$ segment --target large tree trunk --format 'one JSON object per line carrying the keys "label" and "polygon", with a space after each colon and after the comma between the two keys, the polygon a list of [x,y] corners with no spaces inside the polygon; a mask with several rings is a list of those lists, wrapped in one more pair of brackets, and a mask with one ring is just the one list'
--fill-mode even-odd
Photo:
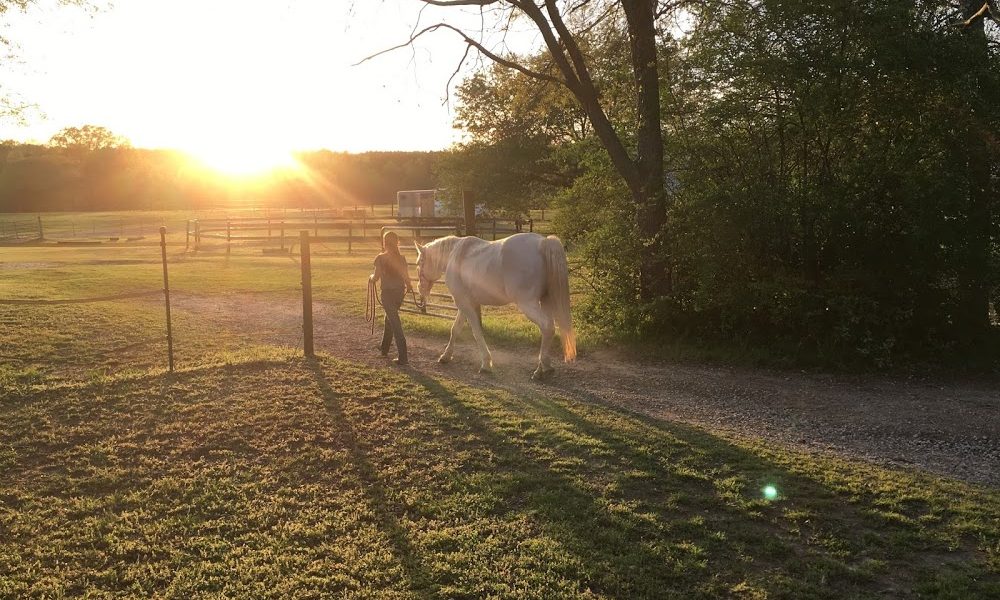
{"label": "large tree trunk", "polygon": [[[966,136],[968,195],[965,229],[966,237],[966,255],[964,266],[959,274],[960,302],[955,321],[960,336],[974,343],[986,331],[989,324],[989,295],[991,234],[993,218],[990,192],[991,174],[990,148],[987,141],[984,123],[987,109],[977,91],[973,91],[970,104],[970,124]],[[974,45],[974,53],[979,60],[974,61],[973,72],[989,67],[988,62],[989,57],[983,19],[979,19],[968,28],[969,43]],[[980,0],[963,0],[963,11],[966,18],[973,17],[981,7]]]}
{"label": "large tree trunk", "polygon": [[660,82],[657,58],[655,19],[655,2],[651,0],[623,0],[622,5],[628,22],[631,55],[636,89],[638,124],[636,154],[637,178],[630,184],[635,210],[636,226],[643,245],[640,267],[640,300],[648,301],[671,293],[671,276],[665,240],[666,233],[667,197],[665,188],[663,142],[661,126]]}

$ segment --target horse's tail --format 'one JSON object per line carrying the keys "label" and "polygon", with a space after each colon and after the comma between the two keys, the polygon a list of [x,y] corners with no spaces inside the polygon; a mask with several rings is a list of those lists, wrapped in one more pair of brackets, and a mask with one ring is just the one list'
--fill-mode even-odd
{"label": "horse's tail", "polygon": [[562,244],[559,238],[555,236],[549,236],[541,241],[541,250],[546,265],[547,281],[547,288],[544,302],[559,329],[560,334],[563,344],[565,362],[576,360],[576,342],[572,322],[570,308],[570,296],[568,280],[568,265],[566,255]]}

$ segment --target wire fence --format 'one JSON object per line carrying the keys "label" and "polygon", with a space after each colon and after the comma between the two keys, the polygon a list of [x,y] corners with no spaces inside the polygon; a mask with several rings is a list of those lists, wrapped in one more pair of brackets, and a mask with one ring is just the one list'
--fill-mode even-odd
{"label": "wire fence", "polygon": [[170,295],[166,248],[166,228],[161,226],[159,230],[163,276],[163,287],[158,290],[137,290],[107,295],[77,298],[10,298],[0,299],[0,306],[37,306],[74,305],[107,302],[153,296],[163,294],[166,318],[166,335],[137,341],[115,349],[119,351],[136,347],[159,341],[167,341],[167,351],[168,367],[171,373],[174,369],[173,342],[170,303]]}

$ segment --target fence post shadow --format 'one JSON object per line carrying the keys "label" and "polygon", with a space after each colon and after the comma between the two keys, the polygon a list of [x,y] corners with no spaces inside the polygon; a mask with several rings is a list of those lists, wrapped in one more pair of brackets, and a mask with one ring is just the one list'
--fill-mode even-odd
{"label": "fence post shadow", "polygon": [[417,553],[410,541],[406,529],[400,524],[397,514],[402,512],[399,507],[390,501],[385,487],[376,468],[369,459],[365,448],[358,438],[356,431],[346,414],[341,399],[344,395],[334,390],[327,379],[320,360],[315,358],[307,358],[305,363],[312,372],[320,391],[325,409],[336,425],[340,427],[346,437],[346,447],[369,501],[370,508],[376,517],[377,525],[390,542],[396,559],[402,567],[408,580],[408,590],[419,593],[428,594],[434,591],[433,581],[429,573],[425,570]]}

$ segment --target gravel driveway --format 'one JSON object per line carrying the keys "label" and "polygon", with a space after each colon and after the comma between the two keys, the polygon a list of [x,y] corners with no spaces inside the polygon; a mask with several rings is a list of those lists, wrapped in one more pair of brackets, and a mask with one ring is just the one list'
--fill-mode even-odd
{"label": "gravel driveway", "polygon": [[[497,372],[491,376],[478,375],[478,356],[467,328],[452,364],[443,366],[435,362],[446,341],[409,335],[411,369],[456,378],[475,386],[496,387],[523,392],[556,391],[571,398],[619,406],[656,418],[695,424],[711,431],[773,440],[801,448],[882,463],[914,467],[977,484],[1000,487],[1000,384],[993,382],[940,382],[873,376],[831,376],[757,369],[670,363],[637,363],[609,350],[581,354],[576,364],[558,365],[556,375],[543,385],[529,381],[537,348],[492,348]],[[268,341],[293,345],[301,344],[300,310],[294,302],[276,303],[256,296],[205,296],[179,295],[171,301],[176,310],[188,310],[229,329],[252,334],[250,314],[268,314]],[[316,351],[391,369],[376,350],[377,341],[360,315],[348,316],[328,304],[314,304]]]}

